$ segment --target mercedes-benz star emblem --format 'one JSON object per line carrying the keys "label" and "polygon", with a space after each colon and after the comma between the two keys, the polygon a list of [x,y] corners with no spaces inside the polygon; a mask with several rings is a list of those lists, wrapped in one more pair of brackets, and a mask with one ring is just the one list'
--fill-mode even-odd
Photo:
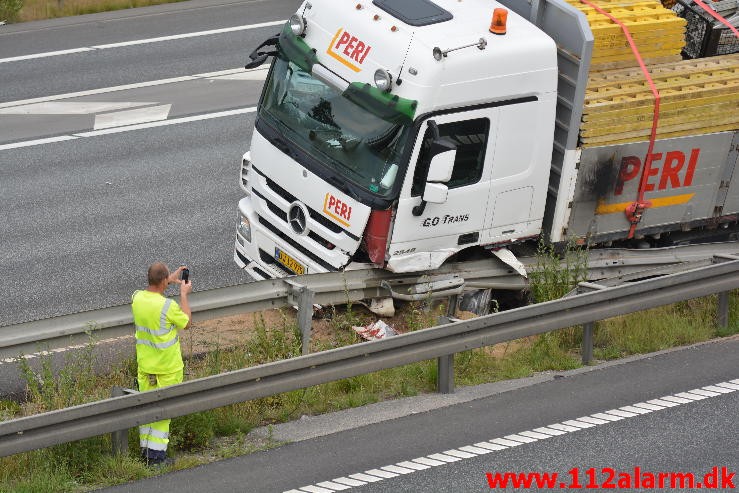
{"label": "mercedes-benz star emblem", "polygon": [[299,202],[294,202],[290,207],[288,211],[288,221],[294,231],[298,234],[302,235],[307,232],[307,211],[304,205]]}

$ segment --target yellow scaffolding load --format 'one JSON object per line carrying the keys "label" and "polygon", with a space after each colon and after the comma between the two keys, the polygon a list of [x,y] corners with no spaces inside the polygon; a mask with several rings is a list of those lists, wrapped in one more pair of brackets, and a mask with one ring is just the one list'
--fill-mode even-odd
{"label": "yellow scaffolding load", "polygon": [[[644,60],[653,63],[679,60],[684,41],[686,21],[657,1],[621,0],[593,0],[594,4],[620,21],[627,27]],[[590,70],[595,71],[638,65],[629,44],[620,27],[594,8],[577,0],[567,0],[585,14],[594,37],[594,44]]]}
{"label": "yellow scaffolding load", "polygon": [[[739,54],[683,61],[680,54],[685,45],[685,31],[686,21],[657,1],[631,0],[589,0],[595,5],[607,12],[627,27],[660,95],[660,111],[657,130],[657,139],[739,129]],[[578,0],[566,0],[586,15],[594,36],[594,45],[580,133],[581,144],[586,147],[642,141],[650,139],[655,103],[651,89],[620,26],[592,7]]]}
{"label": "yellow scaffolding load", "polygon": [[[660,94],[660,112],[657,130],[657,139],[730,130],[739,128],[739,53],[709,58],[648,66],[653,81]],[[647,140],[651,134],[654,100],[651,90],[640,69],[627,68],[591,74],[586,92],[584,113],[580,134],[581,143],[586,147]]]}

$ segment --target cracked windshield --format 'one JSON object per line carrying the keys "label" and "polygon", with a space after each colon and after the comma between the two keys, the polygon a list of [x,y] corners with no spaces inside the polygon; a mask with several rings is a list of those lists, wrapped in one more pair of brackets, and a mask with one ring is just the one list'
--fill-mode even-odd
{"label": "cracked windshield", "polygon": [[400,158],[410,125],[384,120],[351,101],[336,88],[326,85],[293,63],[281,58],[276,58],[260,113],[270,121],[278,121],[279,129],[292,141],[314,154],[318,154],[322,161],[340,175],[372,193],[384,196],[389,194],[399,173]]}

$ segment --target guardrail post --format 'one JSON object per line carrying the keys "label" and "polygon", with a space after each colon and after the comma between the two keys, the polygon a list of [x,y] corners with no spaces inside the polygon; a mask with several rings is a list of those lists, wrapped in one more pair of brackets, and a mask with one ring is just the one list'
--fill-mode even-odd
{"label": "guardrail post", "polygon": [[[128,447],[128,429],[111,432],[112,454],[115,456],[120,456],[126,454]],[[126,395],[126,389],[119,386],[112,387],[111,397],[117,397]]]}
{"label": "guardrail post", "polygon": [[454,354],[442,356],[437,359],[437,392],[444,394],[449,394],[454,393]]}
{"label": "guardrail post", "polygon": [[[593,357],[593,341],[595,322],[589,322],[582,325],[583,330],[582,347],[581,352],[583,366],[591,364]],[[580,282],[577,287],[577,293],[580,294],[591,291],[607,289],[607,287],[599,284],[587,282]]]}
{"label": "guardrail post", "polygon": [[729,321],[729,292],[722,292],[718,294],[717,321],[717,327],[724,328],[728,327]]}
{"label": "guardrail post", "polygon": [[310,343],[312,328],[313,306],[314,292],[309,289],[305,286],[290,280],[285,280],[289,286],[288,302],[298,307],[298,325],[300,329],[302,337],[301,345],[302,347],[302,355],[310,354]]}
{"label": "guardrail post", "polygon": [[593,354],[593,344],[594,322],[583,324],[582,356],[582,361],[583,365],[588,365],[592,362]]}
{"label": "guardrail post", "polygon": [[[449,394],[454,393],[454,354],[442,356],[437,359],[437,392],[444,394]],[[446,324],[457,320],[453,318],[456,313],[458,298],[457,294],[449,296],[447,309],[445,317],[439,317],[439,324]]]}

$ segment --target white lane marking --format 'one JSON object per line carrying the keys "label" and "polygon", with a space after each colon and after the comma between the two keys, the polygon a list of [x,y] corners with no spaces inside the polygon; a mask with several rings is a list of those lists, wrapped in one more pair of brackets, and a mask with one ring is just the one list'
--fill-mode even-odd
{"label": "white lane marking", "polygon": [[490,441],[494,444],[501,445],[507,447],[513,447],[518,446],[523,444],[520,442],[514,441],[507,439],[501,438],[497,438]]}
{"label": "white lane marking", "polygon": [[656,411],[661,410],[665,408],[665,406],[656,405],[651,403],[643,402],[639,402],[641,403],[636,403],[632,406],[644,409],[650,411]]}
{"label": "white lane marking", "polygon": [[492,451],[504,450],[505,449],[509,447],[507,447],[502,445],[489,442],[479,442],[474,444],[474,446],[488,449]]}
{"label": "white lane marking", "polygon": [[567,420],[569,421],[564,421],[563,424],[576,427],[577,428],[589,428],[595,426],[594,424],[580,421],[578,420]]}
{"label": "white lane marking", "polygon": [[[552,438],[546,433],[565,434],[578,431],[587,427],[610,425],[613,420],[600,419],[595,416],[606,416],[620,420],[641,416],[641,414],[659,411],[670,407],[693,403],[700,399],[683,398],[676,396],[688,393],[694,396],[708,399],[727,393],[739,391],[739,378],[728,382],[723,382],[701,388],[705,392],[696,392],[701,389],[694,389],[681,393],[630,405],[580,418],[521,432],[501,438],[492,439],[488,442],[479,442],[472,445],[430,455],[367,471],[366,473],[374,475],[360,474],[350,475],[349,478],[355,478],[359,484],[353,485],[344,482],[340,484],[350,486],[362,486],[364,477],[370,478],[367,482],[373,482],[397,476],[392,471],[402,474],[408,474],[421,470],[444,465],[448,463],[475,457],[484,453],[507,449],[504,443],[512,447],[524,444],[507,438],[514,437],[525,437],[535,442],[538,435],[547,435],[543,438]],[[307,492],[315,491],[310,489],[316,486],[303,486],[297,490],[289,490],[282,493]],[[599,424],[585,423],[587,417],[589,421],[598,420]],[[568,423],[580,423],[587,426],[572,426]],[[664,402],[670,404],[662,406],[653,402]],[[328,483],[316,483],[319,487]],[[332,481],[339,482],[344,477]],[[714,395],[705,395],[710,392]]]}
{"label": "white lane marking", "polygon": [[427,457],[422,457],[420,458],[415,459],[411,462],[414,462],[418,463],[432,467],[442,465],[446,462],[433,459],[431,459]]}
{"label": "white lane marking", "polygon": [[431,459],[449,463],[450,462],[455,462],[460,460],[460,458],[443,454],[444,453],[435,453],[437,454],[432,454],[427,457],[431,458]]}
{"label": "white lane marking", "polygon": [[551,435],[552,436],[557,436],[562,435],[567,433],[567,432],[550,427],[540,427],[542,428],[537,428],[532,431],[534,432]]}
{"label": "white lane marking", "polygon": [[379,478],[386,479],[392,478],[398,476],[398,474],[378,469],[374,469],[366,471],[365,472],[366,474],[379,477]]}
{"label": "white lane marking", "polygon": [[519,436],[523,436],[539,440],[551,438],[552,435],[540,433],[541,432],[531,431],[525,431],[517,434]]}
{"label": "white lane marking", "polygon": [[22,61],[41,58],[64,55],[73,54],[90,51],[92,51],[92,48],[86,47],[72,49],[62,50],[19,56],[0,59],[0,63],[5,63],[17,61]]}
{"label": "white lane marking", "polygon": [[515,435],[509,435],[504,437],[505,439],[510,440],[511,440],[523,443],[529,443],[537,441],[537,439],[514,434]]}
{"label": "white lane marking", "polygon": [[672,401],[660,399],[654,399],[652,400],[647,401],[647,403],[665,407],[673,407],[678,405],[680,404]]}
{"label": "white lane marking", "polygon": [[0,59],[0,63],[4,63],[29,60],[64,55],[73,54],[90,51],[126,47],[130,46],[178,40],[188,38],[214,35],[280,25],[285,24],[285,20],[275,21],[210,30],[159,37],[142,39],[108,44],[96,45],[89,47],[83,47],[71,49],[25,55]]}
{"label": "white lane marking", "polygon": [[196,80],[201,79],[219,79],[223,78],[227,79],[235,74],[243,72],[249,73],[250,80],[262,80],[266,78],[268,68],[259,68],[250,70],[246,70],[242,68],[236,68],[215,72],[170,78],[151,81],[114,86],[103,88],[61,94],[8,102],[0,103],[0,108],[7,108],[45,102],[76,98],[149,87]]}
{"label": "white lane marking", "polygon": [[484,448],[476,447],[472,445],[467,445],[469,446],[459,447],[460,452],[461,451],[468,452],[477,455],[481,455],[490,453],[492,450]]}
{"label": "white lane marking", "polygon": [[336,478],[331,481],[336,483],[343,484],[349,486],[361,486],[368,483],[361,481],[356,480],[346,477],[339,477],[341,478]]}
{"label": "white lane marking", "polygon": [[95,117],[94,128],[96,130],[123,126],[156,121],[166,120],[171,109],[172,104],[165,104],[141,108],[97,114]]}
{"label": "white lane marking", "polygon": [[0,108],[0,115],[82,115],[121,110],[155,104],[157,104],[153,102],[75,102],[50,101]]}
{"label": "white lane marking", "polygon": [[8,144],[0,144],[0,151],[10,149],[39,145],[83,138],[100,136],[150,128],[174,125],[237,115],[252,113],[256,111],[256,107],[249,107],[225,111],[179,118],[141,124],[131,125],[121,127],[83,132],[71,135],[54,137],[50,138],[19,142]]}
{"label": "white lane marking", "polygon": [[694,393],[690,392],[683,392],[675,395],[679,397],[692,400],[701,400],[707,398],[707,396]]}
{"label": "white lane marking", "polygon": [[579,421],[587,423],[594,425],[598,425],[607,423],[609,420],[600,419],[593,416],[584,416],[586,417],[582,417],[578,418],[578,422]]}
{"label": "white lane marking", "polygon": [[411,461],[405,461],[398,463],[399,466],[410,469],[418,470],[422,470],[429,469],[431,466],[426,465]]}
{"label": "white lane marking", "polygon": [[382,478],[377,477],[362,473],[357,473],[359,474],[354,474],[349,476],[349,479],[350,478],[370,483],[375,482],[382,480]]}
{"label": "white lane marking", "polygon": [[706,389],[702,388],[700,389],[695,389],[690,391],[690,393],[695,394],[702,395],[708,397],[713,397],[721,393],[722,392],[717,392],[705,390]]}
{"label": "white lane marking", "polygon": [[608,414],[623,417],[621,418],[626,418],[633,417],[638,414],[642,414],[640,413],[635,413],[626,411],[619,409],[611,409],[613,410],[605,411],[605,414]]}
{"label": "white lane marking", "polygon": [[[594,418],[603,420],[608,421],[618,421],[622,419],[625,419],[621,416],[618,416],[610,414],[602,413],[597,413],[592,415]],[[598,424],[603,424],[601,423],[595,423]]]}
{"label": "white lane marking", "polygon": [[[58,354],[64,352],[72,350],[85,348],[89,346],[90,342],[87,343],[79,344],[47,350],[40,351],[33,353],[21,355],[17,357],[11,357],[0,360],[0,366],[4,364],[10,364],[19,362],[21,359],[30,360],[40,357],[52,355],[54,353]],[[133,335],[120,336],[120,337],[104,339],[98,341],[92,340],[96,345],[116,343],[128,339],[133,339]]]}
{"label": "white lane marking", "polygon": [[652,412],[653,410],[640,407],[630,406],[626,406],[619,408],[619,409],[630,413],[635,415],[638,414],[646,414]]}
{"label": "white lane marking", "polygon": [[72,140],[79,138],[75,136],[65,135],[61,136],[47,138],[24,141],[7,144],[0,144],[0,150],[4,150],[20,148],[33,146],[54,143]]}
{"label": "white lane marking", "polygon": [[330,490],[339,491],[343,490],[350,489],[350,487],[346,485],[341,484],[332,482],[329,481],[325,482],[317,483],[317,486],[330,489]]}
{"label": "white lane marking", "polygon": [[162,121],[131,125],[123,127],[119,127],[108,129],[96,130],[72,134],[78,137],[91,137],[126,132],[135,130],[174,125],[199,121],[243,114],[251,113],[256,111],[256,107],[250,107],[200,115],[170,119]]}
{"label": "white lane marking", "polygon": [[462,451],[460,450],[452,449],[442,452],[446,455],[457,457],[461,459],[471,458],[476,456],[478,454],[474,454],[467,452]]}
{"label": "white lane marking", "polygon": [[578,431],[580,428],[560,423],[555,423],[557,424],[548,425],[547,428],[551,428],[562,431],[566,433],[571,432]]}
{"label": "white lane marking", "polygon": [[411,469],[407,468],[397,465],[391,465],[380,468],[381,470],[402,475],[411,473],[415,471],[415,469]]}
{"label": "white lane marking", "polygon": [[720,393],[729,393],[733,391],[733,390],[724,387],[714,386],[707,386],[702,388],[703,389],[709,391]]}
{"label": "white lane marking", "polygon": [[739,390],[739,383],[733,383],[736,381],[731,381],[733,382],[725,382],[718,384],[716,384],[716,386],[723,387],[729,389],[735,390]]}
{"label": "white lane marking", "polygon": [[333,493],[333,490],[316,486],[310,486],[306,487],[300,488],[301,493]]}

